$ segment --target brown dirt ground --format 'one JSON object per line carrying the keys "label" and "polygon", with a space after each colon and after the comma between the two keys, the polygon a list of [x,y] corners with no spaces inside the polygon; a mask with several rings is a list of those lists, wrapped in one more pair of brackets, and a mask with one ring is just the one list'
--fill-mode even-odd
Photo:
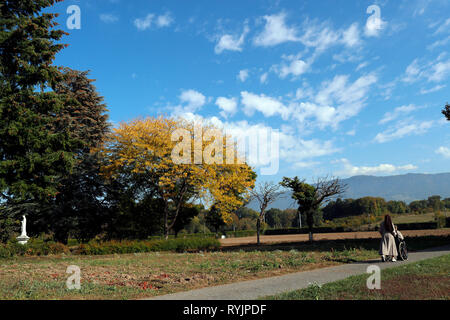
{"label": "brown dirt ground", "polygon": [[[320,233],[314,234],[314,240],[329,240],[352,239],[363,239],[380,238],[379,232],[344,232],[342,233]],[[294,234],[290,235],[269,235],[260,237],[261,243],[265,244],[274,243],[279,243],[300,242],[309,240],[308,234]],[[432,235],[450,235],[450,228],[445,228],[443,229],[419,230],[401,230],[401,233],[406,237],[412,237]],[[249,237],[220,239],[222,247],[243,245],[256,243],[256,236]]]}

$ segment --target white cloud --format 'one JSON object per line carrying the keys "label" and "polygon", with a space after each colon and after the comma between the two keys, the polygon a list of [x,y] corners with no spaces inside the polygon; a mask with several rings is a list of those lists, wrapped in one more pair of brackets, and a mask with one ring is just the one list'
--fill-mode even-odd
{"label": "white cloud", "polygon": [[394,111],[385,113],[383,117],[379,122],[380,124],[384,124],[388,122],[392,121],[403,115],[410,113],[420,108],[412,104],[408,105],[406,105],[395,108]]}
{"label": "white cloud", "polygon": [[293,103],[289,106],[292,110],[293,117],[298,120],[299,124],[303,124],[307,118],[315,118],[318,127],[323,128],[328,125],[332,126],[335,125],[334,121],[337,112],[336,108],[326,105],[318,105],[314,103],[308,102],[303,102],[299,103]]}
{"label": "white cloud", "polygon": [[169,12],[168,12],[163,15],[156,16],[156,15],[152,13],[146,14],[148,15],[144,18],[138,18],[134,20],[134,24],[138,30],[143,31],[148,29],[154,24],[159,28],[167,27],[171,25],[174,20]]}
{"label": "white cloud", "polygon": [[382,164],[374,166],[360,166],[360,167],[352,165],[348,160],[344,158],[337,161],[338,163],[342,163],[344,168],[338,174],[347,176],[366,175],[390,174],[400,171],[409,171],[417,169],[417,166],[410,164],[400,166],[396,166],[391,164]]}
{"label": "white cloud", "polygon": [[[341,42],[345,42],[342,38],[342,31],[335,31],[329,26],[325,23],[318,24],[318,23],[311,21],[306,21],[304,24],[304,28],[303,33],[300,40],[304,45],[308,47],[312,47],[316,49],[316,55],[324,51],[329,47],[333,45],[337,44]],[[351,34],[347,34],[347,41],[351,41]]]}
{"label": "white cloud", "polygon": [[138,30],[142,31],[147,29],[150,28],[153,19],[155,15],[153,14],[148,14],[145,18],[141,19],[142,18],[138,18],[134,20],[134,24]]}
{"label": "white cloud", "polygon": [[[334,29],[329,23],[325,22],[319,23],[315,21],[306,20],[303,25],[302,31],[302,35],[299,39],[305,47],[315,48],[315,51],[311,59],[310,63],[320,54],[330,47],[335,45],[342,44],[350,48],[359,47],[362,43],[360,36],[360,29],[358,23],[353,23],[346,29]],[[353,56],[347,60],[354,60]]]}
{"label": "white cloud", "polygon": [[249,75],[249,70],[247,69],[243,69],[245,70],[240,70],[238,76],[237,74],[237,78],[242,82],[245,82]]}
{"label": "white cloud", "polygon": [[260,46],[272,46],[280,44],[285,42],[292,41],[298,41],[297,33],[297,29],[294,27],[288,27],[285,22],[286,17],[286,13],[280,12],[282,13],[271,15],[267,15],[262,18],[266,21],[264,29],[260,34],[255,37],[253,41],[255,45]]}
{"label": "white cloud", "polygon": [[428,80],[431,81],[435,82],[439,82],[445,79],[450,73],[450,60],[448,60],[444,62],[439,62],[433,65],[431,69],[431,73],[428,77]]}
{"label": "white cloud", "polygon": [[434,121],[424,121],[422,122],[414,121],[411,119],[402,120],[397,122],[396,125],[390,128],[383,132],[377,134],[374,139],[375,142],[382,143],[402,138],[406,136],[423,134],[427,132],[434,125]]}
{"label": "white cloud", "polygon": [[306,159],[310,159],[332,154],[340,151],[338,148],[334,147],[332,141],[321,141],[316,139],[308,140],[303,139],[298,137],[294,135],[290,135],[282,133],[280,136],[280,158],[284,159],[291,163],[297,163],[302,160]]}
{"label": "white cloud", "polygon": [[353,23],[348,29],[343,32],[343,35],[342,40],[345,45],[350,47],[354,47],[360,43],[359,30],[358,25],[357,23]]}
{"label": "white cloud", "polygon": [[170,13],[168,12],[163,15],[158,16],[155,23],[156,23],[157,27],[161,28],[170,26],[173,22],[174,20]]}
{"label": "white cloud", "polygon": [[367,67],[369,63],[367,62],[363,62],[361,63],[357,66],[356,71],[359,71],[361,69],[366,67],[366,65]]}
{"label": "white cloud", "polygon": [[294,168],[308,168],[316,166],[319,164],[320,164],[320,162],[314,161],[298,161],[300,162],[295,162],[293,165]]}
{"label": "white cloud", "polygon": [[418,0],[415,4],[413,13],[413,17],[419,16],[424,14],[428,6],[431,2],[430,0]]}
{"label": "white cloud", "polygon": [[429,89],[424,89],[423,87],[420,91],[421,94],[426,94],[438,91],[446,87],[445,85],[437,85]]}
{"label": "white cloud", "polygon": [[[227,135],[231,135],[237,141],[247,141],[249,144],[249,138],[258,144],[256,147],[252,144],[250,149],[248,143],[245,152],[247,160],[252,166],[259,167],[266,166],[272,161],[278,161],[282,160],[296,168],[304,168],[313,166],[318,163],[311,159],[335,153],[341,151],[334,146],[332,141],[321,141],[316,139],[308,140],[300,138],[289,127],[283,126],[279,129],[275,129],[262,123],[251,124],[244,120],[233,122],[223,121],[216,117],[204,118],[199,115],[191,113],[186,113],[179,116],[191,121],[200,121],[213,124],[217,127],[223,129]],[[276,132],[279,138],[278,149],[274,149],[275,146],[270,135]]]}
{"label": "white cloud", "polygon": [[105,23],[113,23],[118,21],[119,19],[118,17],[112,14],[108,14],[104,13],[105,14],[100,14],[100,20]]}
{"label": "white cloud", "polygon": [[406,69],[402,81],[409,83],[412,83],[422,79],[427,79],[428,82],[440,82],[446,79],[450,74],[450,59],[446,60],[447,61],[443,60],[446,54],[447,53],[442,53],[434,60],[423,64],[419,64],[419,60],[415,59]]}
{"label": "white cloud", "polygon": [[443,39],[439,40],[438,40],[432,43],[431,45],[427,46],[428,51],[429,50],[432,50],[437,47],[442,46],[443,46],[447,45],[450,41],[450,36],[447,37]]}
{"label": "white cloud", "polygon": [[284,78],[289,75],[291,74],[294,76],[298,76],[306,72],[309,68],[307,64],[303,60],[297,59],[299,60],[294,60],[292,61],[288,64],[282,64],[282,65],[278,72],[280,78]]}
{"label": "white cloud", "polygon": [[403,77],[403,81],[406,82],[413,82],[417,80],[421,72],[420,68],[418,64],[418,59],[416,59],[406,68],[405,72],[405,76]]}
{"label": "white cloud", "polygon": [[338,75],[334,77],[332,81],[322,83],[322,89],[317,94],[315,98],[316,103],[322,106],[328,106],[335,105],[336,115],[333,120],[336,124],[356,115],[364,107],[370,87],[377,82],[377,76],[370,74],[358,78],[355,82],[351,83],[348,82],[348,76],[344,75]]}
{"label": "white cloud", "polygon": [[439,25],[439,26],[434,33],[434,35],[436,35],[442,33],[449,32],[450,28],[450,18],[447,18],[445,22],[437,24]]}
{"label": "white cloud", "polygon": [[205,105],[206,101],[206,97],[201,93],[195,90],[190,89],[188,90],[184,90],[179,97],[181,104],[177,106],[173,107],[175,115],[179,115],[185,113],[190,113],[194,112],[198,110]]}
{"label": "white cloud", "polygon": [[267,83],[268,73],[266,72],[260,76],[260,83]]}
{"label": "white cloud", "polygon": [[230,115],[234,115],[236,113],[237,109],[237,99],[235,98],[230,98],[221,97],[217,98],[215,103],[222,111],[219,113],[225,118],[227,118],[229,114]]}
{"label": "white cloud", "polygon": [[446,158],[450,159],[450,148],[442,146],[440,147],[436,150],[436,153],[441,155],[445,157]]}
{"label": "white cloud", "polygon": [[280,115],[285,120],[287,119],[290,113],[289,109],[276,99],[263,95],[265,94],[258,95],[244,91],[241,94],[241,102],[244,107],[244,113],[248,116],[253,116],[254,111],[258,111],[262,113],[266,117],[270,117],[276,115]]}
{"label": "white cloud", "polygon": [[238,51],[240,52],[242,51],[242,47],[244,43],[245,37],[249,30],[248,26],[245,26],[244,29],[243,33],[238,37],[233,35],[227,34],[221,36],[218,42],[215,47],[215,54],[219,54],[226,50],[234,51]]}
{"label": "white cloud", "polygon": [[306,99],[310,99],[313,97],[314,93],[313,89],[306,83],[304,82],[302,87],[297,89],[296,92],[295,97],[297,100]]}
{"label": "white cloud", "polygon": [[[255,110],[261,112],[264,116],[269,117],[277,115],[281,116],[285,120],[291,118],[295,120],[300,128],[304,129],[305,125],[322,128],[329,126],[336,127],[340,122],[357,115],[364,106],[365,102],[368,97],[367,93],[372,85],[377,81],[377,77],[373,75],[366,75],[359,78],[352,83],[348,81],[348,76],[335,76],[331,81],[323,82],[320,89],[315,95],[313,90],[308,86],[300,88],[296,91],[295,97],[286,105],[279,99],[267,96],[263,94],[259,95],[251,93],[245,91],[241,92],[242,104],[244,107],[244,113],[248,116],[252,116]],[[305,98],[313,101],[298,101]],[[307,122],[311,117],[315,122]]]}

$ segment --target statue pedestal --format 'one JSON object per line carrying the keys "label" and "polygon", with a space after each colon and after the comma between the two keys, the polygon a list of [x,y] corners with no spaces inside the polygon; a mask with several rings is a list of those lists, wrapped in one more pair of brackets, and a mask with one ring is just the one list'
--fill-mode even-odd
{"label": "statue pedestal", "polygon": [[22,235],[16,238],[17,239],[19,244],[25,245],[30,238],[29,237],[25,235]]}

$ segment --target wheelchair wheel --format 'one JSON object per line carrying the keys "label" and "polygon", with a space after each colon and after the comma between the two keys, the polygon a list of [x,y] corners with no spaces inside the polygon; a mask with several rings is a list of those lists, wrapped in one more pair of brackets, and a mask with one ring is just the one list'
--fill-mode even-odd
{"label": "wheelchair wheel", "polygon": [[404,241],[402,241],[399,243],[398,250],[398,258],[403,261],[408,259],[408,254],[406,244]]}

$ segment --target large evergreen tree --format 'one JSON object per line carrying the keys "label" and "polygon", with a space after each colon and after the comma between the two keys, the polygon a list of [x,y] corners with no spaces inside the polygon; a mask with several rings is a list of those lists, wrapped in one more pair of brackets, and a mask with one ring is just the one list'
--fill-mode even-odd
{"label": "large evergreen tree", "polygon": [[58,189],[58,193],[40,220],[41,231],[51,231],[54,235],[55,240],[66,243],[70,234],[82,241],[89,240],[99,233],[108,214],[105,203],[106,186],[103,178],[100,174],[101,158],[95,150],[101,146],[109,129],[107,111],[103,98],[97,92],[92,80],[87,77],[89,73],[64,68],[62,80],[55,87],[55,93],[65,97],[66,104],[61,112],[61,116],[54,122],[55,131],[59,131],[66,127],[69,131],[71,136],[82,142],[75,151],[75,166],[73,172],[62,181]]}
{"label": "large evergreen tree", "polygon": [[61,80],[62,75],[58,67],[52,64],[55,56],[65,45],[57,43],[66,32],[55,30],[57,23],[53,21],[57,14],[41,13],[45,9],[59,0],[34,0],[12,1],[4,0],[0,5],[0,196],[16,208],[28,208],[34,204],[35,210],[41,206],[35,205],[50,201],[57,193],[61,180],[71,172],[74,162],[73,150],[78,143],[70,134],[68,127],[55,128],[53,124],[60,116],[66,102],[64,97],[53,90]]}

